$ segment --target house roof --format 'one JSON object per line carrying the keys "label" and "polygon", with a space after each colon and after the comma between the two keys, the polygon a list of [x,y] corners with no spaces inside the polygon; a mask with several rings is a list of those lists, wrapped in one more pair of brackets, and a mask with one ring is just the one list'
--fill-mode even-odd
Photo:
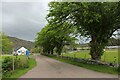
{"label": "house roof", "polygon": [[28,50],[24,47],[21,47],[21,48],[16,51],[19,51],[24,50],[24,51]]}

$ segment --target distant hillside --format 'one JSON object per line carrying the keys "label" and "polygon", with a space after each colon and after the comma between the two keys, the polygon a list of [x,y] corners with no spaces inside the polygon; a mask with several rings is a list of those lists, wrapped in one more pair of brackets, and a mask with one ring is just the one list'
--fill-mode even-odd
{"label": "distant hillside", "polygon": [[23,46],[24,47],[28,49],[30,49],[34,47],[34,43],[33,42],[20,39],[16,38],[17,37],[12,37],[8,36],[8,37],[13,43],[13,48],[16,49],[17,49]]}
{"label": "distant hillside", "polygon": [[[120,46],[120,37],[119,39],[111,38],[108,40],[108,42],[106,46]],[[90,43],[87,43],[83,44],[78,44],[82,47],[86,47],[89,46]]]}
{"label": "distant hillside", "polygon": [[108,46],[120,46],[120,37],[119,39],[111,38],[110,37],[108,44]]}

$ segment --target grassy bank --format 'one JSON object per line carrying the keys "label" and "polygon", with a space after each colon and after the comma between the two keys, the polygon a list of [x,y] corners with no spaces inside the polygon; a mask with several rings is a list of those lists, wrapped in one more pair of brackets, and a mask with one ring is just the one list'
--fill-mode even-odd
{"label": "grassy bank", "polygon": [[32,58],[28,60],[28,62],[29,68],[23,69],[18,69],[14,71],[10,77],[11,78],[17,78],[23,75],[34,67],[36,66],[36,62],[35,59]]}
{"label": "grassy bank", "polygon": [[[28,58],[28,63],[29,67],[27,68],[22,68],[16,69],[10,73],[9,72],[10,76],[9,77],[5,77],[1,80],[15,80],[26,73],[27,72],[37,65],[36,62],[37,61],[33,58],[32,57],[31,55],[29,60]],[[24,59],[25,61],[25,56],[18,56],[18,58],[19,58],[25,62]],[[8,56],[4,56],[2,57],[3,61],[5,57],[6,57]],[[16,58],[15,56],[14,58]],[[12,56],[11,55],[11,57],[12,57]]]}
{"label": "grassy bank", "polygon": [[114,74],[118,74],[117,68],[110,67],[101,65],[89,64],[88,64],[77,62],[70,60],[65,59],[54,56],[50,56],[50,55],[47,57],[52,58],[58,60],[62,62],[68,63],[74,65],[85,68],[96,71],[104,73]]}

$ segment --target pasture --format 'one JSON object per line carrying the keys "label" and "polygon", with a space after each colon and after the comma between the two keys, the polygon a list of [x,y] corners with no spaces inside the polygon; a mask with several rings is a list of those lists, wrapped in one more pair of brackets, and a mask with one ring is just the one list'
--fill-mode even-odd
{"label": "pasture", "polygon": [[[107,49],[103,54],[101,58],[101,62],[102,61],[110,62],[115,63],[113,62],[117,63],[118,61],[118,49]],[[89,55],[89,50],[82,50],[77,52],[67,53],[63,54],[63,56],[73,57],[78,58],[82,58],[87,59],[91,58],[90,53]]]}

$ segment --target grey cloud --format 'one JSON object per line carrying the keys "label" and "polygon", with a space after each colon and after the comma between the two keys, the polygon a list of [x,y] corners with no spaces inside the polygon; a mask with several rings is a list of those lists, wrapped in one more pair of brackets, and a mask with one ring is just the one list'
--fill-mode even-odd
{"label": "grey cloud", "polygon": [[37,33],[45,26],[46,22],[45,18],[47,13],[48,8],[47,4],[49,3],[47,2],[37,2],[39,3],[33,2],[3,2],[2,7],[2,23],[3,33],[4,31],[7,35],[11,36],[16,37],[27,40],[34,40],[35,36],[36,38],[36,33]]}
{"label": "grey cloud", "polygon": [[0,31],[2,31],[2,3],[0,1]]}
{"label": "grey cloud", "polygon": [[[43,2],[43,0],[0,0],[3,2]],[[44,2],[55,1],[57,0],[44,0]]]}

